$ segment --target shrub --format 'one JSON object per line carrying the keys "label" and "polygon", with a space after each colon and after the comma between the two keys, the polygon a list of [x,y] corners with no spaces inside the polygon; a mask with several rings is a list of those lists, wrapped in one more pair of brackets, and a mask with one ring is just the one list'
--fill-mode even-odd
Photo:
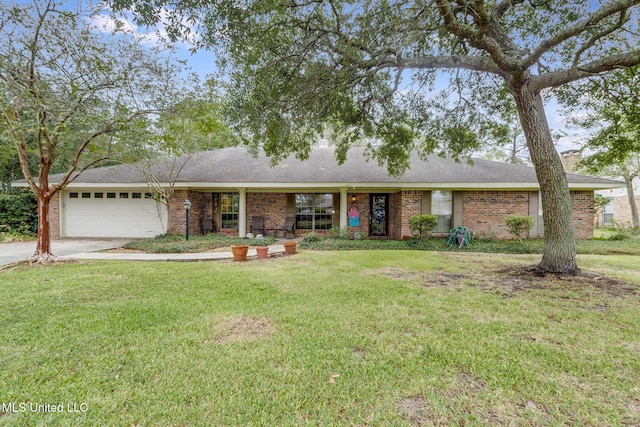
{"label": "shrub", "polygon": [[534,226],[534,221],[531,217],[524,215],[508,215],[503,219],[508,228],[510,233],[515,237],[522,243],[523,237],[528,235],[529,229]]}
{"label": "shrub", "polygon": [[37,203],[34,195],[30,192],[26,192],[18,195],[0,195],[0,225],[6,225],[12,231],[24,234],[31,234],[36,231],[35,227],[37,218]]}
{"label": "shrub", "polygon": [[340,229],[339,227],[335,226],[333,226],[329,231],[329,236],[330,238],[343,239],[349,238],[349,233],[347,229],[345,228]]}
{"label": "shrub", "polygon": [[318,242],[321,240],[321,236],[318,234],[314,232],[310,232],[310,233],[304,235],[302,239],[303,242],[307,243],[311,243]]}
{"label": "shrub", "polygon": [[409,226],[413,233],[419,237],[419,238],[424,239],[428,237],[433,229],[437,226],[438,222],[438,218],[436,215],[428,214],[423,214],[414,216],[409,219]]}

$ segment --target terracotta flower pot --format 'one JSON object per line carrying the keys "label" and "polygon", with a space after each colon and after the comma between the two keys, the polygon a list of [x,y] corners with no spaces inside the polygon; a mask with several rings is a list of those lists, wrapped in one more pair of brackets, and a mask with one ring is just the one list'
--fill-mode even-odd
{"label": "terracotta flower pot", "polygon": [[257,246],[256,249],[257,259],[266,259],[268,254],[268,251],[269,247],[267,246]]}
{"label": "terracotta flower pot", "polygon": [[286,254],[296,254],[297,242],[285,242],[283,243],[285,250]]}
{"label": "terracotta flower pot", "polygon": [[234,259],[234,261],[246,261],[247,259],[247,254],[249,246],[250,245],[232,245],[231,247]]}

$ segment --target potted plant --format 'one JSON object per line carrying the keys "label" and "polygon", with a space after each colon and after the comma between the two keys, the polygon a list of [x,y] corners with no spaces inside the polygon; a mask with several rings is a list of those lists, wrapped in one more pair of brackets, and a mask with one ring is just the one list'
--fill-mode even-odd
{"label": "potted plant", "polygon": [[286,241],[288,242],[284,242],[283,245],[285,249],[286,254],[294,254],[296,253],[297,243],[296,241]]}
{"label": "potted plant", "polygon": [[246,261],[249,245],[232,245],[231,247],[234,259],[234,261]]}
{"label": "potted plant", "polygon": [[257,259],[266,259],[268,255],[268,251],[269,247],[268,243],[263,240],[260,239],[256,244],[256,249]]}

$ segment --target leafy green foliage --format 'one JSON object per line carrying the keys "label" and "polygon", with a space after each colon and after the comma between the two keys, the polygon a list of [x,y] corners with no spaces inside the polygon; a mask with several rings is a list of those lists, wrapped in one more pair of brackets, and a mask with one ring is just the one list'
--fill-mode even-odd
{"label": "leafy green foliage", "polygon": [[302,237],[302,242],[307,243],[314,243],[319,242],[322,238],[323,237],[319,234],[314,232],[310,232],[306,234]]}
{"label": "leafy green foliage", "polygon": [[438,222],[438,218],[436,215],[428,214],[423,214],[414,216],[409,219],[409,226],[412,232],[416,235],[421,239],[425,239],[430,235],[432,230],[437,226]]}
{"label": "leafy green foliage", "polygon": [[[37,219],[37,206],[35,196],[31,193],[23,193],[19,195],[12,195],[0,194],[0,225],[9,227],[9,230],[20,233],[33,234],[35,231],[35,226]],[[7,230],[0,230],[1,231],[9,231]]]}
{"label": "leafy green foliage", "polygon": [[507,226],[510,233],[522,243],[523,238],[526,236],[531,228],[535,223],[534,219],[529,216],[525,215],[508,215],[504,217],[504,221]]}

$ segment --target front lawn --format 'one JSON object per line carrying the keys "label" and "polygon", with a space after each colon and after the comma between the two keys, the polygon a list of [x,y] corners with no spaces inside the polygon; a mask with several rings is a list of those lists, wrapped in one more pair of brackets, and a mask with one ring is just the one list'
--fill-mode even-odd
{"label": "front lawn", "polygon": [[297,255],[243,263],[224,261],[193,263],[77,262],[41,268],[18,267],[0,272],[0,404],[0,426],[63,425],[138,426],[157,425],[295,426],[300,425],[636,425],[640,423],[640,309],[640,276],[636,257],[580,255],[579,264],[635,283],[631,284],[595,277],[576,278],[538,277],[522,269],[538,260],[538,255],[501,255],[410,251],[303,251]]}

